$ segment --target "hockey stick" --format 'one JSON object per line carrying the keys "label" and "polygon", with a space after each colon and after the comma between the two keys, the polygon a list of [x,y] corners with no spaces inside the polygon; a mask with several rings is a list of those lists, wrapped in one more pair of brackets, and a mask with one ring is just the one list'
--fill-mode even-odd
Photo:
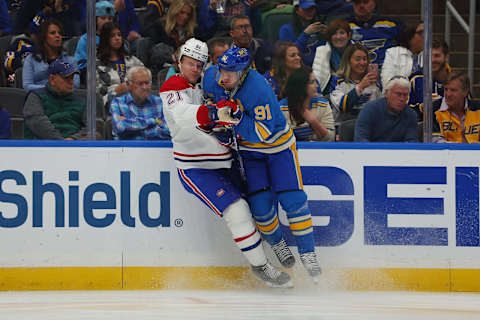
{"label": "hockey stick", "polygon": [[[238,169],[240,172],[240,176],[242,185],[241,188],[246,195],[247,191],[247,181],[242,159],[240,155],[238,140],[234,128],[230,126],[226,130],[232,130],[233,134],[233,143],[231,147],[234,160],[238,162]],[[242,86],[249,73],[254,60],[252,56],[252,60],[248,66],[244,71],[235,87],[231,92],[228,99],[233,101],[235,95]]]}

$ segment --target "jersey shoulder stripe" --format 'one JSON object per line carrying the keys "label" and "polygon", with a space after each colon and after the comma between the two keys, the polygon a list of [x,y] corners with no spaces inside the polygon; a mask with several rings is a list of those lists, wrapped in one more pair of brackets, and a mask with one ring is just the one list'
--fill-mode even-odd
{"label": "jersey shoulder stripe", "polygon": [[161,93],[171,91],[176,91],[183,90],[189,88],[194,88],[191,84],[190,85],[186,79],[178,75],[175,75],[171,77],[161,86],[160,91]]}

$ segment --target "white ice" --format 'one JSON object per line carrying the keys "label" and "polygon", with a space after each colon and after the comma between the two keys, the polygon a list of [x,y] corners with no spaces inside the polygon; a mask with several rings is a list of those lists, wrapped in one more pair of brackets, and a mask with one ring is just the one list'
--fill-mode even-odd
{"label": "white ice", "polygon": [[62,291],[0,292],[0,320],[58,320],[95,319],[110,320],[183,319],[187,320],[238,319],[281,320],[294,319],[337,320],[341,319],[358,320],[391,320],[406,319],[411,320],[480,319],[480,295],[463,293],[378,292],[366,292],[358,291],[348,292],[325,290],[316,288],[298,289],[284,290],[266,290],[182,291],[168,290],[160,291]]}

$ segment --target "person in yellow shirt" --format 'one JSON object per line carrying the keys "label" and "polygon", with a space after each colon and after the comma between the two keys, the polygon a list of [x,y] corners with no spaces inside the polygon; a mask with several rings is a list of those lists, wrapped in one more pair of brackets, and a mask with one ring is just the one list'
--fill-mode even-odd
{"label": "person in yellow shirt", "polygon": [[474,104],[470,98],[470,81],[465,72],[451,72],[444,83],[444,98],[434,104],[434,119],[432,135],[432,141],[439,143],[451,142],[460,143],[476,143],[480,142],[480,106]]}

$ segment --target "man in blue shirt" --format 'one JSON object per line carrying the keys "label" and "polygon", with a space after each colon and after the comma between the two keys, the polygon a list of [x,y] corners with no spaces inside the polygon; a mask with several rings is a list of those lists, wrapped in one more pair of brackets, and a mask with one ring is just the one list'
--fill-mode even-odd
{"label": "man in blue shirt", "polygon": [[417,129],[417,116],[415,111],[411,108],[406,107],[409,98],[410,82],[406,77],[400,76],[394,76],[386,85],[384,89],[385,98],[381,98],[370,102],[365,105],[361,111],[355,123],[355,130],[354,141],[359,142],[418,142]]}
{"label": "man in blue shirt", "polygon": [[113,99],[110,106],[110,112],[112,116],[112,131],[114,139],[119,140],[124,140],[165,139],[170,139],[170,134],[165,122],[163,113],[162,102],[160,98],[151,94],[151,72],[146,67],[133,67],[127,71],[127,84],[130,92],[120,97]]}

